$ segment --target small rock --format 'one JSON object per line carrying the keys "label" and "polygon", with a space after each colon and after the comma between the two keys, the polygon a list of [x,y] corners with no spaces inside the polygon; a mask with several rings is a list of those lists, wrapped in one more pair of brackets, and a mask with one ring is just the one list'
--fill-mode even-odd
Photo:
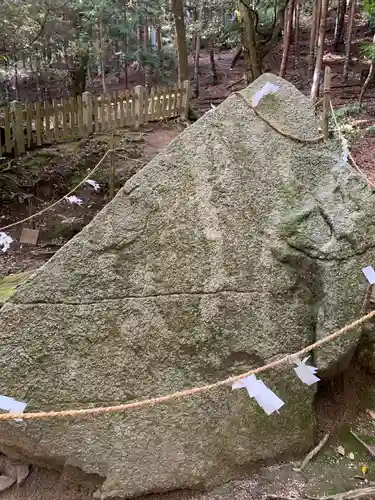
{"label": "small rock", "polygon": [[22,465],[20,464],[16,466],[17,480],[17,485],[22,485],[28,476],[30,471],[29,466],[27,465]]}
{"label": "small rock", "polygon": [[345,449],[341,446],[340,445],[337,449],[337,453],[338,453],[343,456],[345,456]]}
{"label": "small rock", "polygon": [[348,456],[350,460],[354,460],[355,457],[353,452],[350,452],[348,455]]}
{"label": "small rock", "polygon": [[16,481],[16,479],[12,477],[4,475],[1,475],[0,478],[0,492],[2,492],[10,488]]}

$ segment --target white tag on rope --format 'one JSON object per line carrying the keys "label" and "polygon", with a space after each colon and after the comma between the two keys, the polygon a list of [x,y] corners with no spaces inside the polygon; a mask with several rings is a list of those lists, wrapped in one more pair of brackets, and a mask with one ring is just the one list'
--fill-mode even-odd
{"label": "white tag on rope", "polygon": [[83,203],[83,200],[74,195],[70,196],[67,196],[66,199],[69,203],[74,204],[80,205],[80,207]]}
{"label": "white tag on rope", "polygon": [[[21,402],[7,396],[4,396],[0,395],[0,409],[5,410],[11,413],[23,413],[27,405],[27,403]],[[15,421],[22,421],[22,419],[15,419]]]}
{"label": "white tag on rope", "polygon": [[259,104],[260,100],[266,96],[267,95],[275,93],[281,88],[277,85],[267,82],[262,88],[262,89],[258,91],[253,95],[252,100],[252,106],[255,107]]}
{"label": "white tag on rope", "polygon": [[297,367],[293,369],[297,375],[304,384],[309,385],[313,385],[321,380],[315,375],[318,370],[316,367],[306,364],[306,363],[310,356],[308,356],[301,361],[299,360],[295,360]]}
{"label": "white tag on rope", "polygon": [[363,267],[362,271],[370,284],[375,284],[375,272],[372,266],[368,266],[364,268]]}
{"label": "white tag on rope", "polygon": [[0,247],[2,251],[3,252],[5,253],[9,248],[11,243],[13,242],[13,239],[8,235],[4,232],[0,232]]}
{"label": "white tag on rope", "polygon": [[253,397],[266,413],[268,416],[274,412],[279,410],[285,403],[271,390],[266,386],[262,380],[257,380],[255,375],[251,375],[233,383],[232,385],[232,389],[246,388],[248,393],[251,398]]}
{"label": "white tag on rope", "polygon": [[95,180],[89,179],[85,181],[87,182],[86,183],[90,185],[94,188],[95,191],[99,191],[100,189],[100,187],[99,182],[98,184]]}

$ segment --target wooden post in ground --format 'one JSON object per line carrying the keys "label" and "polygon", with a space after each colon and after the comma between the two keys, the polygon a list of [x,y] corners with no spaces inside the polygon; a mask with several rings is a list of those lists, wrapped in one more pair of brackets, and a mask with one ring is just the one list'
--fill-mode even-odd
{"label": "wooden post in ground", "polygon": [[329,127],[330,106],[331,94],[331,68],[328,66],[325,67],[324,82],[323,108],[323,131],[324,139],[328,141]]}
{"label": "wooden post in ground", "polygon": [[183,120],[187,120],[188,118],[189,106],[189,101],[190,85],[188,80],[187,80],[182,83],[181,94],[181,119]]}
{"label": "wooden post in ground", "polygon": [[143,122],[142,118],[143,118],[142,114],[144,101],[144,88],[141,86],[136,86],[135,88],[135,92],[134,96],[135,100],[135,108],[134,106],[135,116],[134,125],[135,129],[138,129],[142,123]]}
{"label": "wooden post in ground", "polygon": [[115,150],[114,152],[115,145],[114,136],[112,133],[110,144],[110,150],[111,150],[109,154],[110,162],[109,183],[109,191],[111,201],[114,198],[115,186],[116,169],[115,158]]}

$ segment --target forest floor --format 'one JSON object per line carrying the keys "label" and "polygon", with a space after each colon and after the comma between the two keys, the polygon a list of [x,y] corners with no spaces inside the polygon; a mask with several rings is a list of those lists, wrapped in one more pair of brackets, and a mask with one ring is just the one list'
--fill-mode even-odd
{"label": "forest floor", "polygon": [[[348,373],[346,384],[320,392],[321,398],[317,400],[317,412],[321,437],[328,430],[333,430],[332,438],[315,460],[311,462],[303,473],[296,471],[297,464],[289,463],[265,468],[252,478],[232,482],[205,493],[180,492],[147,496],[148,500],[249,500],[266,498],[267,493],[296,498],[305,494],[324,495],[375,484],[375,468],[365,451],[352,437],[349,431],[349,425],[370,444],[375,444],[375,426],[371,416],[365,412],[366,408],[375,409],[375,397],[370,382],[361,375]],[[9,169],[24,169],[22,176],[24,195],[32,194],[32,213],[40,210],[61,198],[89,172],[109,147],[110,135],[98,135],[86,140],[59,145],[30,152],[21,159],[12,162]],[[83,206],[70,205],[65,201],[36,219],[36,228],[41,229],[38,246],[13,244],[10,251],[0,255],[0,276],[37,269],[62,245],[82,228],[109,200],[109,160],[93,177],[102,186],[98,194],[89,186],[84,186],[75,194],[84,200]],[[359,57],[358,40],[363,40],[365,29],[358,18],[356,40],[353,44],[353,61],[347,83],[342,81],[343,56],[334,53],[330,44],[332,32],[327,31],[327,49],[324,62],[330,66],[334,75],[332,93],[332,100],[343,131],[350,142],[353,156],[367,177],[375,182],[375,88],[370,88],[365,98],[365,106],[359,110],[357,102],[361,84],[360,73],[367,63]],[[118,131],[115,137],[115,146],[120,156],[115,157],[116,172],[115,189],[119,189],[129,177],[145,165],[185,128],[178,120],[148,125],[140,131]],[[34,469],[22,487],[14,487],[0,495],[3,500],[86,500],[91,499],[92,487],[67,483],[58,472]],[[218,85],[211,85],[209,55],[202,51],[201,63],[201,97],[192,101],[200,115],[223,100],[234,90],[238,90],[244,86],[243,82],[228,88],[243,75],[243,61],[239,61],[235,69],[229,70],[235,50],[219,52],[216,58],[219,81]],[[307,70],[308,37],[306,33],[301,40],[301,54],[297,63],[292,46],[286,78],[307,95],[311,84]],[[0,227],[28,216],[29,210],[26,202],[14,201],[1,207]],[[266,60],[268,71],[278,74],[282,49],[281,43]],[[19,240],[21,226],[5,230],[15,241]],[[361,466],[365,463],[370,467],[366,479],[361,476]],[[345,450],[344,456],[336,451],[340,444]],[[0,306],[2,294],[0,279]]]}

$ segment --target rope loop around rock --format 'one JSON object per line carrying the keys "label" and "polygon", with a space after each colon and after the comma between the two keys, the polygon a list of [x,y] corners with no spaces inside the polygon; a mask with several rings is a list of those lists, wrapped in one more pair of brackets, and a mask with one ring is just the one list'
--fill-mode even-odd
{"label": "rope loop around rock", "polygon": [[264,122],[272,129],[277,133],[286,138],[302,144],[315,144],[320,142],[324,140],[323,134],[316,137],[303,139],[279,128],[279,126],[275,124],[270,121],[260,113],[244,98],[240,92],[234,92],[234,94],[242,100],[255,114],[259,118]]}

